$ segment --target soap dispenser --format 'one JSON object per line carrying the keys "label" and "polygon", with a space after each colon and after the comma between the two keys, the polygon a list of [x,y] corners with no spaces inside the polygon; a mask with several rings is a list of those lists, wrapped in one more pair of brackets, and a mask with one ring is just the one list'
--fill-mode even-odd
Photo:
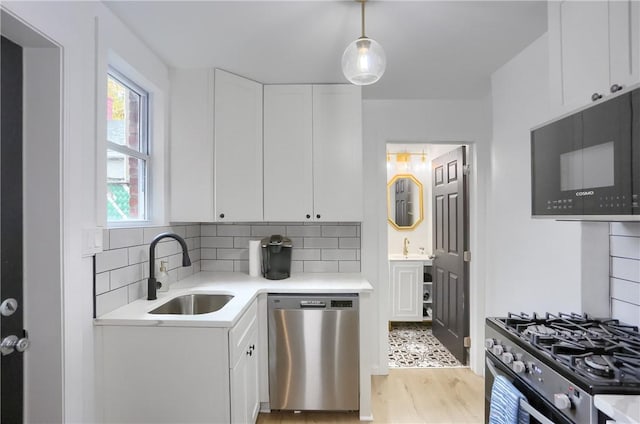
{"label": "soap dispenser", "polygon": [[158,291],[165,292],[169,290],[169,275],[166,268],[168,261],[161,261],[160,264],[159,274],[156,278],[158,285]]}

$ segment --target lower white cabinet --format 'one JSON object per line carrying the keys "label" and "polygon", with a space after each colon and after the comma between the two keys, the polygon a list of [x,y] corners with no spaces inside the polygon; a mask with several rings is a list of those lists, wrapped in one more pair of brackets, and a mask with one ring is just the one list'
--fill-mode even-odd
{"label": "lower white cabinet", "polygon": [[97,338],[98,422],[171,423],[255,423],[258,411],[258,353],[257,306],[255,300],[235,326],[231,328],[132,326],[102,326],[97,328]]}
{"label": "lower white cabinet", "polygon": [[423,321],[423,278],[424,266],[422,261],[398,260],[390,262],[390,272],[391,302],[390,321]]}

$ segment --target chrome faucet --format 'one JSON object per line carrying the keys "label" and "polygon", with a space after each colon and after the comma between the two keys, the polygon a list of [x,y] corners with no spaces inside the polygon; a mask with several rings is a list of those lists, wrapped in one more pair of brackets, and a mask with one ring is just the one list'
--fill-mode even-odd
{"label": "chrome faucet", "polygon": [[408,255],[408,246],[410,242],[409,241],[407,237],[405,237],[403,241],[403,254],[406,258]]}
{"label": "chrome faucet", "polygon": [[150,244],[149,261],[150,269],[148,281],[148,300],[156,300],[157,298],[156,294],[157,290],[157,282],[155,278],[155,247],[160,240],[166,238],[172,238],[179,242],[182,248],[182,266],[186,267],[192,265],[188,253],[188,248],[183,238],[176,234],[172,233],[161,233],[154,238]]}

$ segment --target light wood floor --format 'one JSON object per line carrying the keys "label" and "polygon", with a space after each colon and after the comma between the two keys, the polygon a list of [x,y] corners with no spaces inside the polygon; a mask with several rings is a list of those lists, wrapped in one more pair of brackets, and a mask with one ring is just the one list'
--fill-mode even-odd
{"label": "light wood floor", "polygon": [[[372,408],[375,423],[400,423],[459,424],[484,423],[484,383],[482,377],[477,376],[467,368],[430,368],[428,369],[391,369],[388,376],[372,376]],[[279,412],[281,413],[259,414],[258,424],[287,423],[353,423],[360,422],[357,413],[334,413],[312,412],[295,414],[291,412]]]}

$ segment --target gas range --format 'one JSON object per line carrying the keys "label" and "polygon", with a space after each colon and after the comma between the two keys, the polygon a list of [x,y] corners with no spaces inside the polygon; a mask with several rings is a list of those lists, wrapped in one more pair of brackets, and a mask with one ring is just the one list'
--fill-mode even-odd
{"label": "gas range", "polygon": [[615,320],[594,319],[586,315],[560,313],[540,315],[517,314],[510,313],[505,318],[487,318],[485,344],[487,360],[509,377],[528,398],[535,397],[540,399],[528,400],[535,403],[558,421],[570,423],[598,423],[597,412],[593,404],[593,396],[597,394],[640,394],[640,333],[637,327],[625,325]]}

